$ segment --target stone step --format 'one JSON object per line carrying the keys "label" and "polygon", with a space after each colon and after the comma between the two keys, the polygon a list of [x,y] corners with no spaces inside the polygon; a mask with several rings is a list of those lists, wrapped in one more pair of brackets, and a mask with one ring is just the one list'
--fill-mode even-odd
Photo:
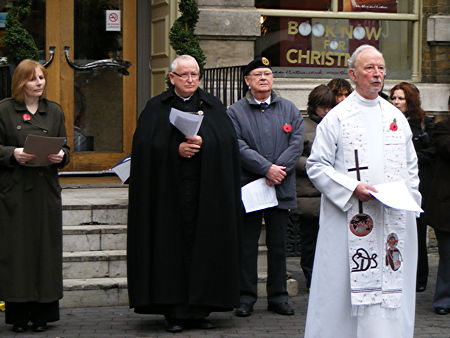
{"label": "stone step", "polygon": [[78,279],[101,278],[113,278],[126,277],[126,250],[96,250],[94,251],[88,251],[66,252],[63,253],[63,279]]}
{"label": "stone step", "polygon": [[[64,279],[64,298],[60,301],[60,305],[65,308],[74,307],[86,307],[109,306],[124,306],[128,305],[127,279],[123,277],[119,278],[101,278],[79,279]],[[258,277],[258,297],[266,297],[266,277],[263,275]],[[288,292],[290,296],[298,295],[298,282],[290,277],[287,281]]]}
{"label": "stone step", "polygon": [[127,225],[77,225],[75,226],[63,226],[63,250],[66,252],[86,251],[107,250],[126,250]]}
{"label": "stone step", "polygon": [[63,218],[63,225],[67,226],[74,225],[82,225],[127,224],[127,218],[128,194],[128,188],[92,188],[88,189],[62,189]]}
{"label": "stone step", "polygon": [[100,278],[78,279],[66,279],[63,281],[64,287],[64,296],[60,303],[61,307],[69,308],[70,307],[86,307],[109,306],[124,306],[128,305],[127,280],[123,277],[118,278]]}

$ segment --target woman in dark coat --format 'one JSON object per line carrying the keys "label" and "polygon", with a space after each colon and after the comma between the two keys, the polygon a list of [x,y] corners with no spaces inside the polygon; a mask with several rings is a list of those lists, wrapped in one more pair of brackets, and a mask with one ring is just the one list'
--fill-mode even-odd
{"label": "woman in dark coat", "polygon": [[[419,91],[415,85],[405,82],[401,82],[391,89],[390,97],[393,104],[400,110],[401,110],[408,120],[413,136],[413,143],[417,154],[418,160],[419,177],[420,179],[419,190],[422,196],[422,207],[424,208],[427,202],[432,166],[433,156],[433,149],[431,141],[434,125],[432,117],[428,117],[425,112],[421,107]],[[423,292],[426,288],[429,268],[428,270],[427,246],[426,242],[427,234],[427,225],[424,219],[424,214],[417,220],[418,242],[418,259],[416,289],[417,292]]]}
{"label": "woman in dark coat", "polygon": [[434,142],[436,149],[435,169],[430,186],[430,196],[427,205],[426,219],[429,225],[433,227],[435,232],[438,243],[439,261],[435,293],[433,301],[433,305],[436,313],[444,316],[450,312],[450,191],[449,187],[450,177],[450,118],[436,124],[434,135]]}
{"label": "woman in dark coat", "polygon": [[47,322],[59,320],[59,301],[62,297],[62,221],[61,188],[58,181],[58,169],[64,166],[69,160],[69,148],[65,145],[58,153],[48,155],[49,166],[30,166],[26,163],[36,156],[24,152],[23,146],[28,135],[59,137],[66,137],[64,115],[59,104],[43,98],[46,82],[46,70],[38,62],[31,60],[24,60],[17,67],[12,78],[12,97],[0,102],[0,293],[0,298],[6,302],[6,311],[5,320],[7,324],[13,324],[13,332],[23,332],[27,330],[28,321],[31,321],[33,330],[39,332],[47,330]]}

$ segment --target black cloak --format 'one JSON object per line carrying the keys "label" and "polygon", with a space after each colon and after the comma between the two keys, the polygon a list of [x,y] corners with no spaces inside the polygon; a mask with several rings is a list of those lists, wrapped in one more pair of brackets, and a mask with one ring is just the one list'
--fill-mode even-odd
{"label": "black cloak", "polygon": [[[172,88],[149,100],[139,119],[133,141],[129,196],[127,256],[128,270],[128,289],[130,306],[140,313],[163,313],[166,306],[181,304],[192,306],[208,307],[211,311],[228,311],[239,304],[238,236],[241,206],[238,149],[235,131],[223,105],[217,98],[199,89],[196,93],[199,109],[205,113],[198,135],[203,139],[201,151],[193,157],[201,156],[200,168],[197,219],[193,236],[193,243],[185,243],[180,215],[180,196],[179,191],[182,173],[182,161],[189,161],[179,156],[178,147],[186,139],[169,121],[169,113],[176,96]],[[190,255],[190,268],[186,268],[186,255]]]}

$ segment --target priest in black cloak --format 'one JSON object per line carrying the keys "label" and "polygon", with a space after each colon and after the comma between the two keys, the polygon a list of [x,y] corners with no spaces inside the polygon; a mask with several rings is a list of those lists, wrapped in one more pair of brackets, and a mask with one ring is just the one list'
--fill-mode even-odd
{"label": "priest in black cloak", "polygon": [[[174,59],[169,76],[173,87],[161,94],[150,99],[140,116],[133,140],[129,193],[127,260],[128,266],[128,289],[130,306],[138,313],[163,314],[167,321],[166,331],[179,332],[186,328],[208,329],[215,327],[206,317],[213,311],[231,311],[239,302],[238,247],[238,231],[241,208],[238,149],[235,131],[223,105],[218,99],[199,88],[199,67],[194,57],[183,55]],[[197,137],[186,137],[168,120],[171,108],[204,115]]]}

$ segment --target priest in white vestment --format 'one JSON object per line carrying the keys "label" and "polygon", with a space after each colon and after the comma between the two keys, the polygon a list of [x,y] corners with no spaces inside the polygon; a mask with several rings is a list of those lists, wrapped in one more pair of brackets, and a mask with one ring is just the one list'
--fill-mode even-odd
{"label": "priest in white vestment", "polygon": [[332,109],[317,127],[317,133],[307,165],[307,172],[311,180],[322,194],[320,217],[320,225],[308,306],[305,337],[313,338],[412,338],[414,329],[416,264],[417,258],[416,212],[388,208],[373,198],[369,191],[376,191],[373,185],[403,180],[415,200],[420,204],[419,182],[416,155],[408,122],[400,111],[377,94],[382,88],[385,75],[385,63],[382,55],[375,47],[364,45],[357,49],[349,60],[349,74],[357,89],[346,99]]}

